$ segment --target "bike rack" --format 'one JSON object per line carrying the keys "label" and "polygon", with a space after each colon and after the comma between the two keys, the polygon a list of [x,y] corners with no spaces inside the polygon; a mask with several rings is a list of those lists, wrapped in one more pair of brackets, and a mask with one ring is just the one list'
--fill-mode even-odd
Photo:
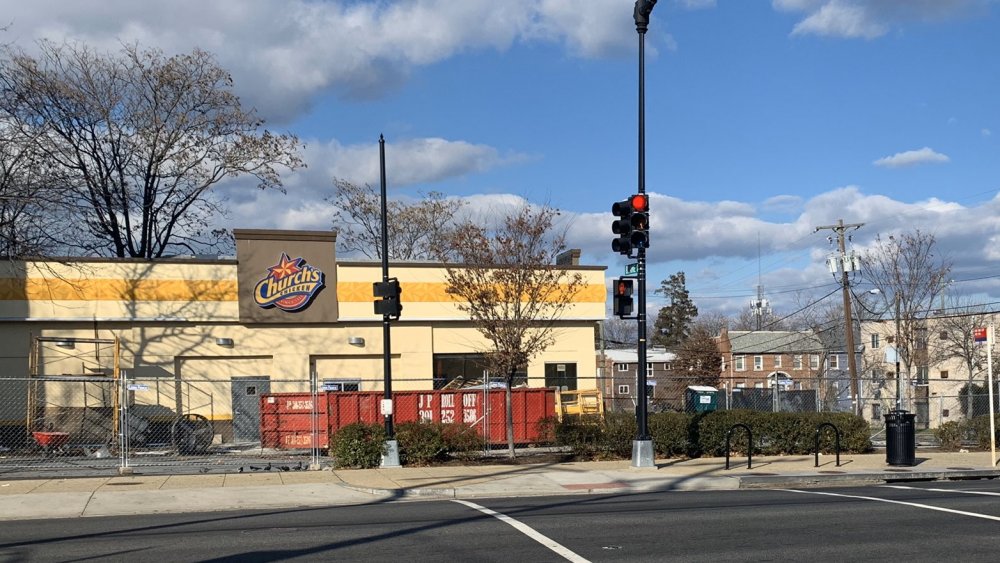
{"label": "bike rack", "polygon": [[750,469],[752,464],[752,458],[753,436],[750,427],[745,424],[737,423],[732,426],[727,432],[726,441],[726,463],[725,468],[726,470],[730,469],[730,456],[731,438],[733,431],[737,428],[743,428],[746,432],[748,436],[748,449],[747,453],[748,457],[747,464],[747,469]]}
{"label": "bike rack", "polygon": [[820,438],[821,432],[824,427],[828,427],[833,429],[835,433],[835,442],[836,466],[840,467],[840,431],[835,425],[829,422],[825,422],[818,425],[815,432],[815,467],[819,467],[819,460]]}

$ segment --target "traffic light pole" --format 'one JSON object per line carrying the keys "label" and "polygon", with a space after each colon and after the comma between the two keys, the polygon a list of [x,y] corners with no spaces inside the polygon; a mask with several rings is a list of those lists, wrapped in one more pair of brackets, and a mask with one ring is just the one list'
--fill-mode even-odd
{"label": "traffic light pole", "polygon": [[[381,464],[383,468],[400,466],[398,443],[394,435],[392,390],[391,361],[390,315],[384,312],[382,316],[383,348],[384,394],[381,409],[385,423],[385,442]],[[388,259],[387,206],[387,188],[385,158],[385,144],[384,137],[380,135],[379,144],[380,154],[381,204],[381,254],[382,280],[383,284],[387,284],[389,280]]]}
{"label": "traffic light pole", "polygon": [[[637,250],[638,271],[637,276],[637,313],[638,331],[637,352],[638,358],[636,419],[637,419],[637,436],[632,449],[632,467],[655,467],[653,445],[648,429],[646,310],[646,246],[641,244]],[[636,0],[634,8],[634,19],[639,38],[638,77],[638,194],[645,194],[645,145],[644,42],[650,14],[657,0]]]}

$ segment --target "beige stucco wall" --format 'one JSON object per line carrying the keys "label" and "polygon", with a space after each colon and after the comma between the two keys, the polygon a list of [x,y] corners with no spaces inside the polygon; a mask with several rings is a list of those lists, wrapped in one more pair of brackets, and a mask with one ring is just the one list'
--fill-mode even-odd
{"label": "beige stucco wall", "polygon": [[[866,400],[865,417],[870,419],[872,414],[871,404],[880,403],[883,414],[896,406],[896,378],[886,378],[879,399],[872,398],[873,390],[869,382],[874,368],[884,374],[895,372],[895,363],[886,361],[886,351],[893,346],[892,340],[895,335],[895,324],[893,320],[871,321],[861,323],[861,344],[865,346],[862,365],[858,368],[866,385],[861,393]],[[936,358],[929,364],[926,384],[928,424],[930,428],[936,428],[947,421],[958,421],[963,419],[959,395],[961,388],[969,382],[969,373],[961,358]],[[905,362],[899,366],[903,372],[901,386],[904,409],[914,412],[914,402],[917,398],[916,388],[913,383],[917,376],[916,367],[912,365],[908,371]],[[928,328],[929,344],[933,349],[938,329],[933,324]],[[985,372],[972,374],[976,384],[982,385],[986,377]],[[879,334],[879,348],[872,348],[871,334]],[[931,356],[937,355],[932,351]]]}

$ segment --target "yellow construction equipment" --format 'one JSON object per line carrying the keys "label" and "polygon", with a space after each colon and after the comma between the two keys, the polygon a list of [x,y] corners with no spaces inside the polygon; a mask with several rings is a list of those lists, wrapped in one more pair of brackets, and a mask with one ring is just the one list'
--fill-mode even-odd
{"label": "yellow construction equipment", "polygon": [[556,412],[557,418],[561,423],[565,416],[571,415],[582,416],[592,416],[604,419],[604,406],[601,391],[594,389],[586,390],[556,390]]}

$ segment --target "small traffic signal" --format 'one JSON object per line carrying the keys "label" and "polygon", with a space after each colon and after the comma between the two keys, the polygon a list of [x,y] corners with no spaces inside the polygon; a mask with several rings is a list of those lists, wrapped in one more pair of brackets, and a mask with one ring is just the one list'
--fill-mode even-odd
{"label": "small traffic signal", "polygon": [[374,297],[379,298],[374,301],[374,313],[392,317],[398,319],[401,313],[402,307],[400,298],[401,292],[400,285],[397,278],[391,278],[384,282],[373,282],[373,291]]}
{"label": "small traffic signal", "polygon": [[613,281],[613,311],[615,315],[622,318],[626,318],[631,316],[633,311],[633,286],[634,280],[627,278],[618,278]]}
{"label": "small traffic signal", "polygon": [[630,236],[632,229],[631,217],[632,213],[631,200],[624,200],[612,204],[612,213],[618,218],[612,222],[612,232],[619,236],[612,241],[612,249],[616,252],[627,255],[631,253],[632,246],[630,240]]}
{"label": "small traffic signal", "polygon": [[630,243],[633,248],[649,248],[649,202],[648,197],[644,194],[635,194],[629,198],[631,211],[630,220],[631,226]]}

